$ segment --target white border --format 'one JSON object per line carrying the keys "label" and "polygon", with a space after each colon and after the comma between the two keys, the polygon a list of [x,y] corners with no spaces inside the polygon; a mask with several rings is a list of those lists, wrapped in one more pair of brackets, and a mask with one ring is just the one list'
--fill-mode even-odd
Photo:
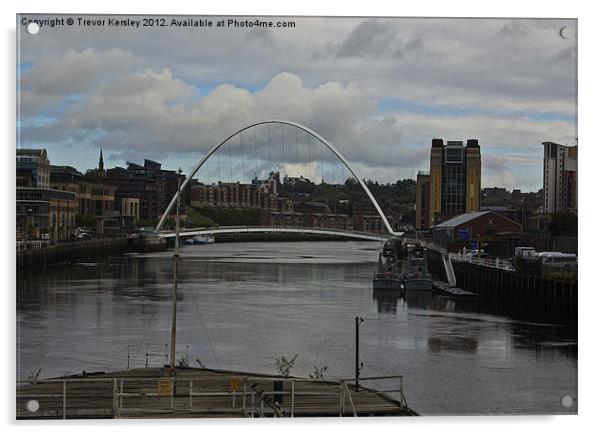
{"label": "white border", "polygon": [[62,432],[77,431],[104,432],[109,426],[112,431],[129,433],[142,427],[146,433],[171,431],[175,425],[177,430],[201,430],[207,432],[305,432],[309,429],[340,430],[365,433],[369,429],[395,432],[407,429],[413,432],[481,433],[485,430],[489,433],[516,431],[576,432],[599,426],[600,378],[598,366],[600,355],[598,312],[600,308],[600,275],[593,272],[599,261],[597,221],[599,216],[597,170],[601,160],[600,133],[596,134],[600,119],[600,36],[601,18],[590,2],[566,1],[527,2],[523,0],[500,0],[496,3],[471,0],[402,2],[371,0],[367,2],[329,2],[322,0],[305,0],[293,3],[280,1],[180,2],[174,0],[163,2],[108,0],[93,2],[66,0],[51,2],[40,0],[18,1],[2,1],[3,58],[2,79],[4,100],[1,119],[5,139],[1,149],[4,212],[0,213],[0,226],[3,236],[2,276],[11,276],[2,288],[4,293],[3,373],[2,419],[9,431],[17,428],[14,421],[15,287],[14,231],[15,135],[15,16],[16,12],[47,13],[229,14],[276,15],[349,15],[504,17],[558,17],[579,19],[579,133],[581,145],[579,158],[580,226],[579,375],[579,416],[545,417],[443,417],[398,420],[368,419],[358,421],[340,420],[250,421],[199,420],[185,421],[109,421],[56,423],[21,423],[20,432]]}

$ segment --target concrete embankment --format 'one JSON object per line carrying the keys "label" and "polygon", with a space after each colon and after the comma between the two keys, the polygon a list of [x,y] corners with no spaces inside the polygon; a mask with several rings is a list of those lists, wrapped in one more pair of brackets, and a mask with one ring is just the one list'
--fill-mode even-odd
{"label": "concrete embankment", "polygon": [[17,271],[20,271],[39,268],[40,269],[50,265],[55,265],[86,261],[95,258],[122,253],[128,250],[128,240],[124,237],[118,238],[107,238],[81,241],[58,244],[43,248],[22,251],[17,253]]}

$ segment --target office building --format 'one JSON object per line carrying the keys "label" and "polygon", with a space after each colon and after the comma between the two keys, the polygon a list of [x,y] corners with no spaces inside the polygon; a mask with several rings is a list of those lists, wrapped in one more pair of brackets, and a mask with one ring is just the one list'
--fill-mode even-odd
{"label": "office building", "polygon": [[50,188],[50,163],[45,149],[17,149],[16,156],[17,186],[24,187]]}
{"label": "office building", "polygon": [[[127,168],[117,167],[105,170],[105,176],[103,182],[114,186],[116,203],[121,205],[124,199],[139,199],[139,207],[137,212],[140,219],[156,219],[160,217],[168,206],[172,198],[177,193],[178,176],[184,182],[185,176],[180,174],[175,171],[162,169],[162,164],[145,158],[143,165],[127,162]],[[181,192],[182,203],[187,204],[186,190]],[[181,206],[181,214],[185,214],[185,206]]]}
{"label": "office building", "polygon": [[462,141],[448,141],[444,144],[443,140],[435,137],[432,141],[430,160],[430,173],[420,172],[417,178],[416,201],[416,229],[427,229],[442,221],[464,213],[480,211],[481,162],[480,146],[477,139],[468,139],[465,145]]}
{"label": "office building", "polygon": [[544,184],[543,190],[544,194],[544,213],[548,214],[553,213],[577,213],[577,145],[573,146],[566,146],[551,142],[544,142],[543,176]]}

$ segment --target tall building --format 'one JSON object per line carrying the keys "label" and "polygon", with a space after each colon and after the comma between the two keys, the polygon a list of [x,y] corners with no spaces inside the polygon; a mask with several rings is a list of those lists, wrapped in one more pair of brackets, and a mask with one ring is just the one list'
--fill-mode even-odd
{"label": "tall building", "polygon": [[544,142],[543,176],[544,182],[543,193],[544,191],[544,213],[564,213],[568,212],[577,213],[577,145],[573,146],[566,146],[551,142]]}
{"label": "tall building", "polygon": [[419,172],[417,176],[416,185],[416,199],[415,204],[416,210],[415,229],[420,230],[429,229],[430,190],[430,174],[427,172]]}
{"label": "tall building", "polygon": [[[480,211],[481,165],[480,145],[476,139],[467,140],[466,145],[461,141],[448,141],[444,144],[443,140],[435,137],[432,141],[430,160],[430,174],[422,173],[417,177],[416,204],[416,229],[425,229],[429,228],[440,222],[464,213]],[[428,196],[426,193],[425,188],[428,188]]]}

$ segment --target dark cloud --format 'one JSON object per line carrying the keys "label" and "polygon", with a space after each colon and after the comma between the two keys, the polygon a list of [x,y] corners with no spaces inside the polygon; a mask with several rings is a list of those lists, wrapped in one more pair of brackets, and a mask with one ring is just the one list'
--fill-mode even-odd
{"label": "dark cloud", "polygon": [[[125,149],[137,155],[186,154],[203,149],[244,124],[267,118],[287,118],[307,124],[344,149],[344,154],[365,170],[368,177],[408,174],[428,165],[428,145],[433,135],[453,139],[480,138],[487,156],[504,159],[510,150],[517,158],[495,171],[496,160],[490,160],[488,172],[503,180],[533,184],[532,173],[540,173],[541,140],[569,141],[575,136],[576,54],[573,41],[559,38],[560,26],[575,27],[572,20],[512,20],[312,18],[295,18],[296,28],[284,30],[255,29],[226,32],[216,29],[195,30],[145,29],[135,32],[118,29],[112,31],[45,28],[43,39],[22,33],[20,56],[27,67],[21,75],[19,95],[23,143],[31,144],[84,142],[101,144],[117,154]],[[384,101],[393,101],[391,108],[380,105]]]}

